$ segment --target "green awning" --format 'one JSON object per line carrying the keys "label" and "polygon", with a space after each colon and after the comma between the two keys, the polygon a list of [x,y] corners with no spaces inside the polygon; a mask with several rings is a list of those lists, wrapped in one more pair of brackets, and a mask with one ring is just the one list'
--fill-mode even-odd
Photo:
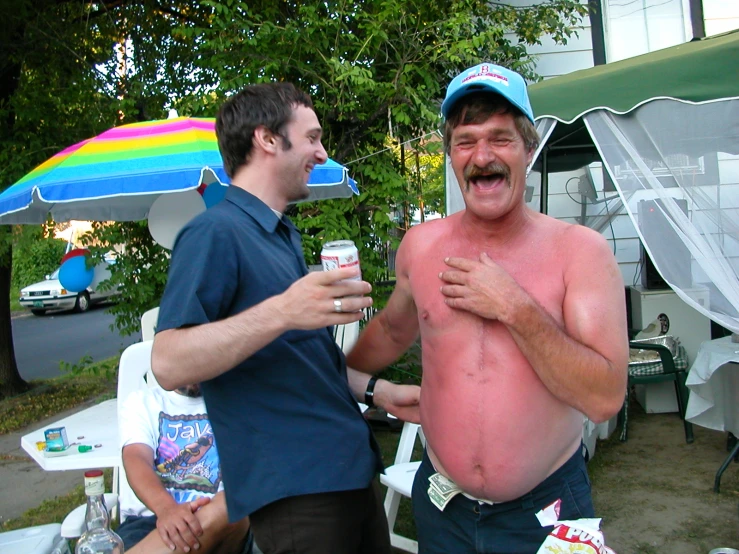
{"label": "green awning", "polygon": [[[626,113],[651,100],[669,98],[693,102],[702,102],[725,98],[739,98],[739,30],[668,48],[625,60],[571,73],[528,86],[530,99],[536,119],[548,117],[559,121],[545,146],[549,172],[570,171],[599,159],[599,155],[585,126],[582,115],[595,110],[606,109],[619,114]],[[535,170],[542,170],[542,155],[534,163]]]}
{"label": "green awning", "polygon": [[700,102],[730,97],[739,97],[739,30],[679,45],[621,61],[571,73],[528,86],[530,99],[536,118],[551,117],[563,122],[572,122],[591,110],[604,108],[619,113],[625,113],[650,99],[659,98],[672,98],[695,102]]}

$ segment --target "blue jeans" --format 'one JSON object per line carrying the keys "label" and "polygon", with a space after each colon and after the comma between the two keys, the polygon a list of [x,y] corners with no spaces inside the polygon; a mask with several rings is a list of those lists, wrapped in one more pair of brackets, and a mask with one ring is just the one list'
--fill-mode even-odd
{"label": "blue jeans", "polygon": [[132,548],[152,532],[156,530],[157,516],[129,516],[118,528],[116,532],[124,542],[124,547],[126,551]]}
{"label": "blue jeans", "polygon": [[561,499],[560,521],[594,516],[590,484],[581,450],[579,449],[570,459],[530,492],[515,500],[491,505],[483,504],[459,494],[449,501],[442,513],[428,498],[429,477],[436,472],[426,453],[415,477],[412,490],[412,501],[419,546],[419,554],[535,554],[553,527],[542,527],[535,515],[539,511],[556,500]]}

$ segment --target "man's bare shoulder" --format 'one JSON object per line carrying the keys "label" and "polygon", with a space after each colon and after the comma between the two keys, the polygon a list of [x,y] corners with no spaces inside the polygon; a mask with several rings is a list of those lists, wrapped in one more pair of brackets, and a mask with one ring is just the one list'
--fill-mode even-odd
{"label": "man's bare shoulder", "polygon": [[574,245],[582,248],[588,250],[592,249],[596,251],[605,249],[607,253],[611,251],[604,236],[596,231],[582,225],[569,223],[565,221],[559,220],[547,215],[536,213],[537,226],[540,232],[546,232],[570,247]]}
{"label": "man's bare shoulder", "polygon": [[441,218],[416,225],[407,230],[401,241],[396,259],[396,271],[401,275],[407,275],[410,269],[414,264],[413,259],[424,259],[431,252],[449,235],[451,226],[449,220],[453,218]]}
{"label": "man's bare shoulder", "polygon": [[426,221],[410,228],[408,232],[412,232],[418,235],[423,235],[441,233],[445,232],[454,225],[455,221],[460,217],[461,213],[457,213],[450,216]]}
{"label": "man's bare shoulder", "polygon": [[403,241],[415,246],[432,244],[436,241],[441,240],[451,232],[460,216],[461,212],[448,217],[431,220],[414,226],[409,229],[404,236]]}
{"label": "man's bare shoulder", "polygon": [[613,257],[612,251],[605,237],[600,233],[585,226],[572,224],[566,224],[567,226],[565,233],[567,239],[592,255],[599,253],[603,256]]}

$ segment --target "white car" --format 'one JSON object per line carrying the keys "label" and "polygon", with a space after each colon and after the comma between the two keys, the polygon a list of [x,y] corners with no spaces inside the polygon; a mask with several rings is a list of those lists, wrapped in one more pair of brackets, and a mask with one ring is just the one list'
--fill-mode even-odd
{"label": "white car", "polygon": [[34,315],[44,315],[47,310],[58,309],[69,309],[79,312],[86,312],[92,304],[104,301],[116,294],[116,290],[97,291],[89,287],[84,291],[77,293],[65,290],[58,279],[59,269],[57,269],[43,281],[36,283],[20,290],[20,305],[30,309]]}

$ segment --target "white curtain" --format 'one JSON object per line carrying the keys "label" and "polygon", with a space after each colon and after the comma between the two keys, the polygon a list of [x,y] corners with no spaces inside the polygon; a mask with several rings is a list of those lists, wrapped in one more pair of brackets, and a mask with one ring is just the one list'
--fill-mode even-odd
{"label": "white curtain", "polygon": [[649,102],[625,115],[617,115],[602,109],[585,115],[585,122],[645,248],[662,277],[685,302],[706,316],[734,332],[739,334],[739,98],[696,104],[663,99]]}

